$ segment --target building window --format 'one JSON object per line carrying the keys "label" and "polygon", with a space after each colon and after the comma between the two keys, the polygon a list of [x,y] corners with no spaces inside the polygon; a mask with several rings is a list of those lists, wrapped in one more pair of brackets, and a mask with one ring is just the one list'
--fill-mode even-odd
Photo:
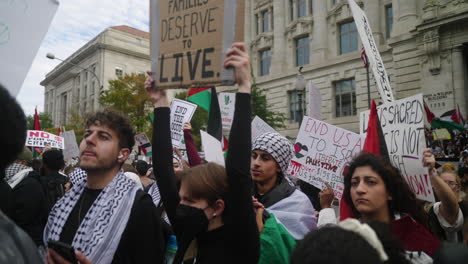
{"label": "building window", "polygon": [[310,15],[313,15],[313,3],[314,1],[313,0],[309,0],[309,11]]}
{"label": "building window", "polygon": [[337,0],[331,0],[331,5],[334,6],[337,2]]}
{"label": "building window", "polygon": [[293,21],[294,19],[294,0],[290,0],[289,3],[290,19],[290,21]]}
{"label": "building window", "polygon": [[88,78],[88,72],[87,71],[85,72],[84,81],[87,82]]}
{"label": "building window", "polygon": [[340,37],[340,54],[343,54],[358,50],[358,34],[354,20],[353,22],[345,23],[339,25]]}
{"label": "building window", "polygon": [[91,86],[91,90],[90,95],[93,96],[95,91],[95,81],[92,81]]}
{"label": "building window", "polygon": [[118,77],[122,77],[123,75],[123,69],[119,67],[116,67],[115,70],[115,75]]}
{"label": "building window", "polygon": [[309,42],[309,36],[307,36],[302,38],[296,39],[295,43],[296,53],[296,66],[300,66],[304,65],[309,64],[309,59],[310,55],[309,48],[310,47]]}
{"label": "building window", "polygon": [[270,31],[269,27],[269,23],[270,15],[269,11],[265,11],[263,12],[262,13],[262,32],[268,32]]}
{"label": "building window", "polygon": [[87,96],[87,91],[88,87],[86,83],[84,86],[84,92],[83,97],[86,98]]}
{"label": "building window", "polygon": [[270,73],[271,57],[271,51],[270,49],[266,49],[259,52],[260,60],[260,73],[259,71],[260,76],[268,75]]}
{"label": "building window", "polygon": [[302,122],[302,121],[304,114],[304,92],[302,91],[292,90],[294,91],[289,91],[289,102],[290,120],[296,122]]}
{"label": "building window", "polygon": [[392,5],[388,5],[390,6],[386,6],[386,34],[387,38],[390,38],[393,27],[393,10]]}
{"label": "building window", "polygon": [[353,78],[352,80],[348,80],[340,81],[335,83],[335,109],[336,117],[352,116],[356,115],[356,101],[355,82]]}
{"label": "building window", "polygon": [[297,10],[298,18],[302,17],[307,15],[306,0],[297,0]]}
{"label": "building window", "polygon": [[259,19],[258,14],[255,14],[255,35],[258,35],[259,33]]}

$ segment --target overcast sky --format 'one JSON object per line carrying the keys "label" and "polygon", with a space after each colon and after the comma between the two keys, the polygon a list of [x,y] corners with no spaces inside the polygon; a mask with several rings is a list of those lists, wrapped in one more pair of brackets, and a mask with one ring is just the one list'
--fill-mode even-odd
{"label": "overcast sky", "polygon": [[26,115],[33,114],[36,106],[38,107],[38,111],[43,112],[44,96],[44,87],[39,84],[52,69],[61,62],[60,61],[47,59],[45,55],[49,52],[53,53],[57,58],[65,59],[105,29],[112,26],[123,25],[128,25],[144,31],[149,31],[149,0],[59,0],[60,4],[55,16],[39,50],[17,98],[24,110]]}

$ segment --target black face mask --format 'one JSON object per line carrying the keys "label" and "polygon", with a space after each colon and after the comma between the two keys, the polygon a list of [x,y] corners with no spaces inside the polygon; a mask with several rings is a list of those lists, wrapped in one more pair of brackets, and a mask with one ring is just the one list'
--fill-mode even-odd
{"label": "black face mask", "polygon": [[195,237],[198,235],[207,231],[209,222],[205,214],[204,209],[202,209],[190,206],[179,204],[176,209],[176,226],[182,230],[188,236]]}

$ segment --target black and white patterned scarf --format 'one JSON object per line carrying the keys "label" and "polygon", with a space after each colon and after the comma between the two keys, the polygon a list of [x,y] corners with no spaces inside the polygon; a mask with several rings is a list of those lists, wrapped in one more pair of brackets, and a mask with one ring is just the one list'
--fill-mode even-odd
{"label": "black and white patterned scarf", "polygon": [[71,174],[70,172],[69,178],[73,185],[77,185],[81,182],[86,180],[87,174],[85,171],[80,168],[75,168],[73,172]]}
{"label": "black and white patterned scarf", "polygon": [[[72,245],[75,249],[80,251],[93,263],[111,263],[120,241],[122,234],[126,227],[135,198],[137,190],[142,189],[135,182],[125,176],[121,169],[110,184],[105,187],[91,206],[76,233],[73,240]],[[71,212],[77,203],[86,185],[86,180],[80,181],[60,200],[55,204],[50,213],[44,233],[44,241],[46,245],[48,240],[59,240],[64,226]]]}
{"label": "black and white patterned scarf", "polygon": [[9,184],[12,189],[16,187],[23,179],[29,175],[29,171],[30,172],[34,170],[30,167],[26,166],[19,163],[11,163],[5,170],[5,178],[4,180]]}

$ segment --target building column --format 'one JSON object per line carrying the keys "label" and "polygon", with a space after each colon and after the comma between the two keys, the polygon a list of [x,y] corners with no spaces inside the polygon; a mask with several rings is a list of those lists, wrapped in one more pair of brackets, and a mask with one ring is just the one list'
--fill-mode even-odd
{"label": "building column", "polygon": [[461,47],[457,47],[452,49],[452,76],[455,106],[453,107],[457,108],[457,103],[464,117],[468,116],[467,115],[467,93],[465,89],[466,84],[465,83],[465,74],[466,70],[464,60],[463,51]]}
{"label": "building column", "polygon": [[381,26],[381,17],[379,1],[371,0],[367,0],[365,3],[365,11],[369,20],[372,31],[375,41],[377,45],[381,45],[383,42],[383,36]]}
{"label": "building column", "polygon": [[394,23],[393,32],[395,36],[404,34],[409,32],[413,28],[414,28],[418,18],[417,11],[417,5],[416,1],[400,0],[393,0],[393,4],[395,1],[397,5],[392,5],[395,7],[398,7],[393,10],[398,12],[394,15],[396,18]]}
{"label": "building column", "polygon": [[282,0],[273,0],[273,13],[270,15],[274,16],[273,21],[273,45],[271,51],[272,52],[271,57],[270,75],[284,73],[286,70],[287,63],[285,63],[286,57],[285,58],[287,48],[286,46],[287,42],[287,38],[285,36],[285,21],[284,21],[286,17],[284,12],[289,9],[283,7],[285,6],[289,6],[289,2],[286,2]]}
{"label": "building column", "polygon": [[311,63],[313,64],[318,61],[322,61],[327,58],[328,48],[328,43],[327,20],[327,1],[319,1],[315,0],[317,1],[313,1],[314,19],[314,29],[312,39],[312,46],[313,48],[311,54]]}

